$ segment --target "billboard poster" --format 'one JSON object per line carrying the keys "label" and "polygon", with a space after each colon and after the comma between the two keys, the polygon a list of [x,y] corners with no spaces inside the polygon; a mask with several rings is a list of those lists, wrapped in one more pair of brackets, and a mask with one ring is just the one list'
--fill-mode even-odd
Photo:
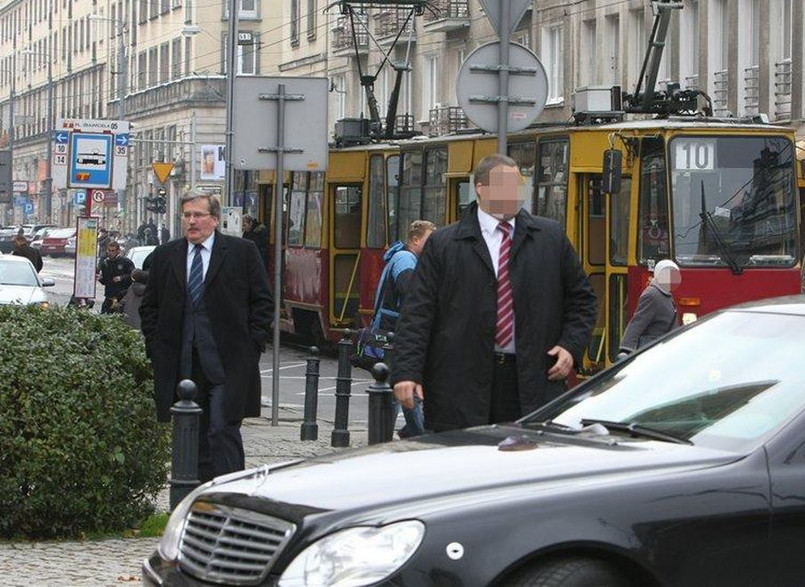
{"label": "billboard poster", "polygon": [[224,180],[226,171],[225,145],[201,145],[201,165],[200,180]]}
{"label": "billboard poster", "polygon": [[75,266],[74,297],[79,298],[94,298],[96,293],[96,286],[97,236],[99,221],[99,217],[78,217],[77,222],[77,236]]}

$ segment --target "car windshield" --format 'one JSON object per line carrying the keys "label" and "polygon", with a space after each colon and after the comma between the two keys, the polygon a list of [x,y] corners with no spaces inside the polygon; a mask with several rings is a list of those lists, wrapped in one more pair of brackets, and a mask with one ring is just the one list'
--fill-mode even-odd
{"label": "car windshield", "polygon": [[24,263],[8,261],[4,262],[0,259],[0,285],[19,286],[35,286],[39,286],[34,268],[28,263]]}
{"label": "car windshield", "polygon": [[722,266],[731,262],[743,267],[764,266],[791,266],[797,262],[797,215],[793,143],[785,137],[723,137],[686,136],[673,138],[669,145],[671,157],[671,180],[676,258],[681,266]]}
{"label": "car windshield", "polygon": [[652,346],[645,351],[599,375],[563,401],[538,411],[526,418],[524,423],[553,423],[576,431],[595,420],[642,427],[702,446],[739,451],[750,449],[769,436],[805,407],[805,363],[800,359],[805,344],[805,317],[762,312],[732,311],[715,315]]}

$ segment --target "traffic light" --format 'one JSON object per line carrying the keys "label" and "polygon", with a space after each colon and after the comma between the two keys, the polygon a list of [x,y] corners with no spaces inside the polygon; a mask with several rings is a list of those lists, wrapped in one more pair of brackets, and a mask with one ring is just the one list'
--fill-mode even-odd
{"label": "traffic light", "polygon": [[146,210],[152,212],[163,214],[167,213],[167,201],[164,195],[157,195],[157,196],[146,197]]}

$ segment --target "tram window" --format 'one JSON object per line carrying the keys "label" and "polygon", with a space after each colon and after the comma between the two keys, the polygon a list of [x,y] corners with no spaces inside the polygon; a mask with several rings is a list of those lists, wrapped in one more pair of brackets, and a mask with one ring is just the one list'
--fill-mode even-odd
{"label": "tram window", "polygon": [[293,173],[292,182],[287,242],[289,246],[300,246],[303,244],[305,217],[307,172]]}
{"label": "tram window", "polygon": [[335,208],[334,219],[334,247],[342,249],[359,248],[360,244],[361,210],[361,203],[362,191],[360,185],[352,185],[348,186],[335,186],[334,199]]}
{"label": "tram window", "polygon": [[628,258],[629,219],[631,192],[631,178],[624,176],[621,180],[620,191],[610,195],[610,264],[618,266],[626,266]]}
{"label": "tram window", "polygon": [[666,182],[666,166],[663,140],[659,138],[647,138],[642,141],[641,156],[641,172],[639,192],[638,239],[638,262],[645,265],[649,259],[658,260],[669,256],[668,208]]}
{"label": "tram window", "polygon": [[437,226],[443,226],[445,222],[446,204],[445,175],[447,171],[447,148],[429,149],[425,154],[425,170],[422,211],[421,219],[432,221]]}
{"label": "tram window", "polygon": [[587,248],[588,262],[592,265],[604,265],[606,260],[605,247],[606,238],[605,233],[605,221],[604,196],[601,190],[601,175],[589,176],[586,183],[587,191]]}
{"label": "tram window", "polygon": [[385,164],[383,155],[378,154],[370,156],[369,169],[369,193],[367,235],[367,248],[383,248],[386,244],[386,232],[385,228],[386,216],[385,171]]}
{"label": "tram window", "polygon": [[461,216],[466,209],[477,198],[475,191],[470,189],[470,181],[461,181],[456,184],[457,193],[456,198],[458,206],[458,216]]}
{"label": "tram window", "polygon": [[615,362],[619,349],[621,338],[626,326],[627,300],[627,276],[622,274],[612,274],[609,279],[609,318],[608,322],[609,344],[607,345],[609,352],[609,360]]}
{"label": "tram window", "polygon": [[402,154],[402,179],[399,194],[399,200],[397,222],[397,230],[399,235],[406,235],[408,227],[413,220],[422,219],[422,151],[410,151]]}
{"label": "tram window", "polygon": [[566,211],[567,173],[569,161],[569,151],[567,139],[539,141],[539,170],[537,176],[537,187],[536,200],[532,205],[532,210],[538,215],[552,218],[558,221],[562,227],[566,227]]}
{"label": "tram window", "polygon": [[322,217],[322,206],[324,183],[324,172],[311,172],[307,196],[307,203],[305,227],[305,246],[312,248],[321,248]]}
{"label": "tram window", "polygon": [[517,143],[508,145],[508,153],[510,157],[516,161],[520,170],[521,174],[525,180],[526,192],[526,202],[531,202],[533,195],[534,178],[536,165],[536,142],[530,142],[526,143]]}
{"label": "tram window", "polygon": [[400,156],[394,155],[388,158],[386,163],[387,169],[386,176],[388,185],[387,190],[388,230],[389,232],[388,237],[390,243],[398,240],[397,220],[399,193]]}

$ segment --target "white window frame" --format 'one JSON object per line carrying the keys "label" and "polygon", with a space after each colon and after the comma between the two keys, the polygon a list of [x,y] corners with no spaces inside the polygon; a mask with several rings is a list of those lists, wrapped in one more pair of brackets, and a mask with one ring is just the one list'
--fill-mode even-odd
{"label": "white window frame", "polygon": [[438,57],[434,54],[424,56],[425,64],[425,74],[422,81],[422,97],[421,120],[428,121],[430,116],[430,110],[435,107],[438,88]]}
{"label": "white window frame", "polygon": [[563,49],[564,33],[564,26],[560,23],[546,25],[542,30],[542,48],[545,66],[548,79],[548,89],[547,104],[551,105],[562,104],[564,100],[564,53]]}

